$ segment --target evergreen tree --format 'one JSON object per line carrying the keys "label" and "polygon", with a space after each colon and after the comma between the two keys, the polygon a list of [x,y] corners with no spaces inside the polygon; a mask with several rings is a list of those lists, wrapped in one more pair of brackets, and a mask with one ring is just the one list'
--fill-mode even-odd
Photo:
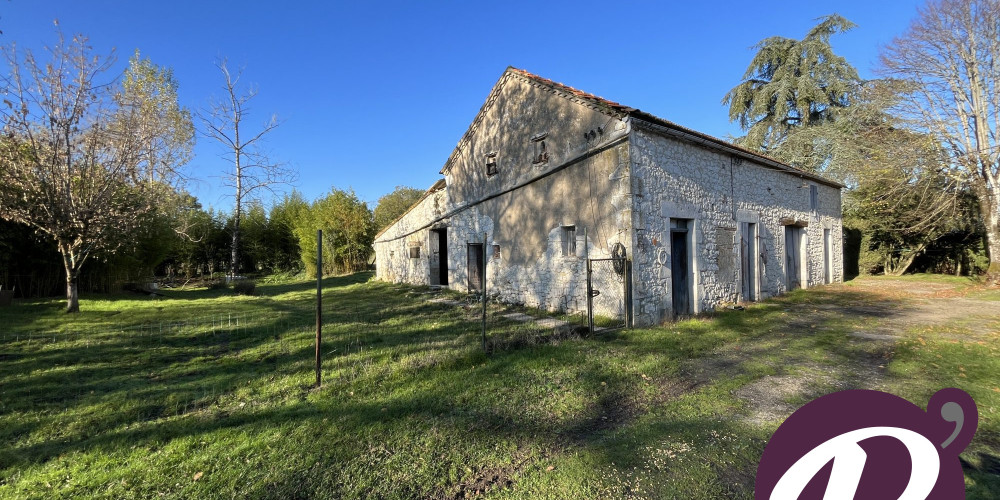
{"label": "evergreen tree", "polygon": [[837,14],[824,17],[801,41],[778,36],[762,40],[754,47],[758,51],[743,76],[743,81],[726,94],[722,103],[729,105],[730,121],[737,121],[747,135],[735,141],[741,146],[766,152],[782,142],[792,128],[826,122],[833,119],[836,111],[850,104],[852,95],[860,81],[857,71],[843,58],[834,53],[829,42],[831,35],[854,28],[854,24]]}

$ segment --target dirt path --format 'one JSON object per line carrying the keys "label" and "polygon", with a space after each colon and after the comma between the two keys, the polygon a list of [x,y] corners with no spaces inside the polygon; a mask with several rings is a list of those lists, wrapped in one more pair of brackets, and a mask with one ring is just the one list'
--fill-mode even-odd
{"label": "dirt path", "polygon": [[951,325],[961,327],[973,335],[987,335],[995,332],[995,322],[1000,320],[1000,303],[995,301],[981,300],[967,296],[967,290],[958,289],[953,285],[902,280],[859,280],[851,285],[853,289],[902,302],[902,306],[889,314],[890,325],[882,325],[904,329],[925,325]]}
{"label": "dirt path", "polygon": [[[917,336],[921,327],[936,327],[942,337],[961,339],[996,334],[1000,325],[1000,302],[976,299],[968,296],[969,288],[914,280],[859,279],[846,284],[831,285],[811,292],[810,301],[783,303],[785,322],[776,326],[777,340],[769,336],[735,349],[718,350],[708,357],[690,361],[683,369],[695,382],[706,382],[713,378],[740,375],[744,361],[764,359],[774,367],[777,373],[760,378],[740,388],[735,395],[748,403],[747,421],[758,424],[782,421],[805,402],[830,392],[849,389],[885,389],[885,374],[897,342],[908,336]],[[804,356],[809,339],[828,332],[837,341],[817,347],[815,356]]]}

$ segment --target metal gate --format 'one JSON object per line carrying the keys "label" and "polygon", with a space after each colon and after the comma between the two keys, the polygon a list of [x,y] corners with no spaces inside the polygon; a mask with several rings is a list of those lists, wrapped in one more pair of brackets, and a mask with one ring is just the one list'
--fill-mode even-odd
{"label": "metal gate", "polygon": [[631,307],[631,264],[627,259],[622,248],[620,255],[612,258],[588,259],[587,264],[587,292],[588,296],[587,307],[588,325],[591,332],[595,332],[595,327],[600,330],[618,329],[632,326]]}

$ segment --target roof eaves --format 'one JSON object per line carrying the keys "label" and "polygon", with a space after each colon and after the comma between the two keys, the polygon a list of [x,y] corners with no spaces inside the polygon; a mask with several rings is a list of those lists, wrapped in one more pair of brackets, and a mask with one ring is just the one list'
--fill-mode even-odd
{"label": "roof eaves", "polygon": [[630,115],[631,117],[679,132],[679,133],[699,139],[703,144],[712,146],[767,165],[775,169],[810,179],[823,184],[840,189],[845,188],[843,184],[826,178],[813,172],[798,168],[766,155],[734,144],[730,142],[690,129],[648,113],[635,109]]}
{"label": "roof eaves", "polygon": [[577,98],[588,102],[596,107],[600,110],[613,115],[624,116],[630,113],[639,110],[604,98],[549,79],[547,79],[524,70],[512,67],[508,67],[508,71],[512,72],[526,79],[550,88],[561,93],[565,94],[569,97]]}

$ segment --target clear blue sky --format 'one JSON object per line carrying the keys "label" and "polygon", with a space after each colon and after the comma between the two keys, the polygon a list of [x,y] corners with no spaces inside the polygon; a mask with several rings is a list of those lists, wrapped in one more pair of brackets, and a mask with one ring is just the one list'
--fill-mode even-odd
{"label": "clear blue sky", "polygon": [[[84,33],[101,53],[116,47],[121,70],[136,47],[158,65],[172,67],[180,86],[181,104],[193,110],[204,108],[212,95],[221,96],[221,77],[213,62],[225,56],[233,67],[245,67],[244,80],[259,87],[249,124],[255,126],[274,113],[284,122],[267,140],[271,155],[300,172],[296,186],[310,201],[334,187],[351,188],[371,204],[398,184],[427,189],[505,68],[511,65],[721,138],[740,133],[729,121],[721,97],[738,82],[752,56],[751,45],[773,35],[801,38],[819,16],[837,12],[859,25],[855,30],[833,38],[834,49],[856,66],[864,77],[872,77],[880,47],[905,30],[922,1],[896,0],[713,2],[709,1],[605,2],[572,1],[346,2],[247,1],[0,0],[0,41],[36,49],[55,40],[54,18],[66,34]],[[201,136],[188,172],[199,180],[189,187],[205,206],[229,209],[232,203],[216,178],[224,167],[218,146]]]}

